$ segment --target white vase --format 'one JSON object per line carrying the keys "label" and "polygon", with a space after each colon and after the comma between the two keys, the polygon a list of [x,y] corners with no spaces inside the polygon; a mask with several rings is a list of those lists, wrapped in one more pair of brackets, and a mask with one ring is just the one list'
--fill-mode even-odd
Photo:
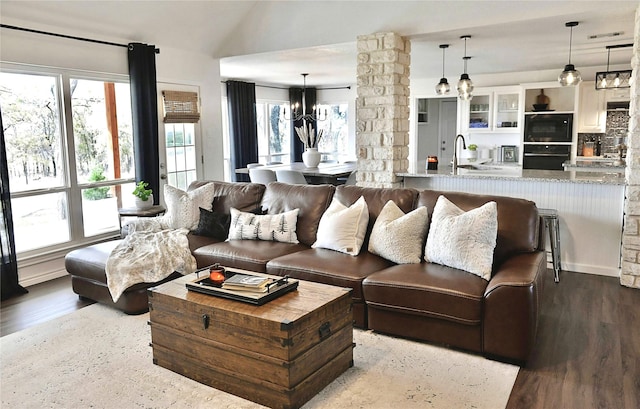
{"label": "white vase", "polygon": [[317,148],[307,148],[307,149],[302,155],[302,160],[306,167],[313,168],[317,167],[320,162],[321,158],[321,154],[318,152]]}
{"label": "white vase", "polygon": [[146,201],[142,200],[136,196],[135,199],[135,207],[139,209],[147,209],[152,207],[153,205],[153,195],[152,193]]}

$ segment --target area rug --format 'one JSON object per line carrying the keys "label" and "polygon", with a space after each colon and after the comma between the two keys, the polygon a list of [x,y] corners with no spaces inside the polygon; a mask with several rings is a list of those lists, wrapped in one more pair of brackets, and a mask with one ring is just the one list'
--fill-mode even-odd
{"label": "area rug", "polygon": [[[110,308],[95,304],[46,323],[0,338],[1,408],[234,408],[262,408],[262,406],[196,382],[153,364],[148,315],[129,316]],[[493,361],[474,355],[413,341],[378,334],[371,331],[354,330],[354,366],[323,390],[305,405],[304,409],[335,408],[505,408],[519,367]]]}

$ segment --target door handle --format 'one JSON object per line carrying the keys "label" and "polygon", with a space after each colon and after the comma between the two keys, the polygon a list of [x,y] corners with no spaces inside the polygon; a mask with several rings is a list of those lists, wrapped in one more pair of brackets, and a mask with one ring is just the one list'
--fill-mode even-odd
{"label": "door handle", "polygon": [[160,179],[166,180],[167,179],[167,175],[165,174],[161,174],[160,177]]}

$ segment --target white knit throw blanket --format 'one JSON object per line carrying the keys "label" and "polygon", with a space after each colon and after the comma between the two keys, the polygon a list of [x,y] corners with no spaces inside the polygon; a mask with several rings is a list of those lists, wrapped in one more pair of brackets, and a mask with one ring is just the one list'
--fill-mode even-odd
{"label": "white knit throw blanket", "polygon": [[185,274],[190,274],[198,268],[196,262],[190,251],[187,237],[188,229],[165,229],[155,217],[148,219],[141,219],[129,225],[129,233],[121,243],[117,245],[111,253],[106,264],[107,285],[115,303],[123,292],[132,285],[145,282],[150,283],[160,281],[170,275],[175,271]]}

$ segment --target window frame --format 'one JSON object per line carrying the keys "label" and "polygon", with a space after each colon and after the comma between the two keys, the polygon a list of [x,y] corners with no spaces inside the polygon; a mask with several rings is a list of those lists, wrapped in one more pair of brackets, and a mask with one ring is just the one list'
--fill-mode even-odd
{"label": "window frame", "polygon": [[128,75],[103,73],[65,68],[49,67],[15,63],[0,62],[0,72],[13,74],[47,76],[55,78],[57,103],[59,104],[58,115],[60,130],[60,161],[64,169],[64,177],[61,186],[20,191],[11,191],[11,200],[53,193],[65,193],[67,200],[67,207],[69,235],[68,241],[34,249],[22,251],[17,254],[19,263],[26,260],[37,259],[52,255],[56,257],[63,252],[92,243],[108,240],[120,235],[117,225],[114,230],[85,237],[83,218],[82,191],[89,188],[100,187],[113,187],[135,182],[135,177],[129,178],[123,178],[97,182],[78,183],[75,153],[75,140],[73,132],[73,115],[70,84],[72,79],[120,83],[130,83]]}
{"label": "window frame", "polygon": [[[273,156],[282,157],[286,160],[277,160],[278,162],[287,163],[291,162],[291,138],[293,137],[291,134],[291,122],[284,117],[284,119],[289,125],[289,142],[287,152],[281,153],[271,153],[271,144],[269,143],[271,139],[271,128],[268,119],[269,115],[269,105],[277,105],[289,107],[290,103],[289,101],[272,99],[256,99],[256,113],[257,115],[258,105],[261,104],[264,106],[265,129],[267,133],[267,155],[260,155],[260,151],[258,151],[258,162],[261,163],[267,164],[274,161]],[[264,158],[266,162],[260,162]],[[258,148],[260,145],[258,139]]]}

